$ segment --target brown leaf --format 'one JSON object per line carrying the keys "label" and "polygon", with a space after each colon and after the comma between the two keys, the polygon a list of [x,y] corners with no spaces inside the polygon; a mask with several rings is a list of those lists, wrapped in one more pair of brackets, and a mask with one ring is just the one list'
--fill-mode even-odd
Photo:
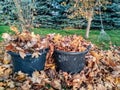
{"label": "brown leaf", "polygon": [[0,54],[3,54],[3,52],[4,51],[0,50]]}
{"label": "brown leaf", "polygon": [[19,71],[16,77],[14,78],[19,81],[24,81],[26,79],[26,75],[20,71]]}
{"label": "brown leaf", "polygon": [[114,61],[110,58],[109,57],[105,57],[105,63],[110,66],[115,67],[116,65]]}
{"label": "brown leaf", "polygon": [[[102,87],[101,90],[113,90],[111,89],[114,87],[113,83],[112,83],[108,81],[106,81],[105,83],[104,81],[104,86],[102,85],[103,86],[99,85],[98,84],[98,88]],[[105,88],[106,89],[104,89],[104,88]]]}
{"label": "brown leaf", "polygon": [[53,36],[52,34],[53,39],[52,37],[51,39],[51,37],[49,37],[50,41],[54,44],[55,48],[56,49],[65,51],[70,52],[70,51],[75,52],[77,51],[78,52],[84,51],[88,46],[90,43],[82,38],[81,36],[74,35],[68,36],[64,36],[57,34],[55,34],[54,37]]}
{"label": "brown leaf", "polygon": [[0,76],[3,76],[4,75],[4,71],[6,68],[0,65]]}
{"label": "brown leaf", "polygon": [[99,90],[107,90],[107,87],[106,87],[101,84],[97,84],[97,85],[96,89]]}
{"label": "brown leaf", "polygon": [[0,82],[0,87],[2,87],[6,86],[6,83],[2,82]]}
{"label": "brown leaf", "polygon": [[56,42],[60,42],[58,41],[63,37],[59,34],[56,34],[54,37],[54,41]]}
{"label": "brown leaf", "polygon": [[93,85],[91,84],[87,84],[87,90],[93,90]]}
{"label": "brown leaf", "polygon": [[5,53],[4,55],[3,64],[9,64],[11,60],[11,56],[9,54]]}
{"label": "brown leaf", "polygon": [[12,81],[8,81],[7,84],[8,87],[13,88],[15,87],[15,83],[11,80]]}
{"label": "brown leaf", "polygon": [[8,44],[10,45],[7,45],[5,49],[9,51],[13,51],[14,50],[14,46],[12,44]]}
{"label": "brown leaf", "polygon": [[82,82],[80,79],[75,79],[72,81],[72,85],[74,89],[77,88],[79,88]]}
{"label": "brown leaf", "polygon": [[8,76],[12,73],[12,69],[10,68],[6,69],[4,72],[4,76]]}
{"label": "brown leaf", "polygon": [[43,71],[42,71],[39,73],[38,71],[34,71],[36,72],[33,72],[32,77],[31,79],[33,83],[37,83],[43,86],[46,84],[44,83],[49,83],[48,77],[47,77],[45,72]]}
{"label": "brown leaf", "polygon": [[21,86],[21,89],[24,90],[30,90],[30,88],[31,86],[29,81],[25,81],[23,84],[23,86]]}
{"label": "brown leaf", "polygon": [[73,75],[73,81],[72,82],[73,88],[80,88],[80,86],[82,83],[83,82],[86,80],[84,73],[85,72],[81,72],[81,74],[79,74]]}
{"label": "brown leaf", "polygon": [[33,83],[32,85],[32,89],[35,90],[43,90],[44,87],[45,86],[38,83]]}
{"label": "brown leaf", "polygon": [[55,88],[56,89],[61,90],[62,86],[61,88],[61,81],[59,79],[55,79],[51,82],[51,86]]}
{"label": "brown leaf", "polygon": [[120,77],[116,77],[115,79],[115,83],[118,84],[120,84]]}
{"label": "brown leaf", "polygon": [[55,64],[45,64],[46,69],[47,68],[51,68],[49,69],[55,70]]}
{"label": "brown leaf", "polygon": [[107,80],[112,83],[114,83],[115,79],[115,78],[111,76],[107,76],[106,79]]}
{"label": "brown leaf", "polygon": [[113,70],[112,74],[114,77],[119,77],[120,75],[120,66],[116,66],[115,68],[114,66],[114,72]]}
{"label": "brown leaf", "polygon": [[97,61],[101,59],[102,58],[101,55],[94,51],[90,51],[90,54],[95,57]]}

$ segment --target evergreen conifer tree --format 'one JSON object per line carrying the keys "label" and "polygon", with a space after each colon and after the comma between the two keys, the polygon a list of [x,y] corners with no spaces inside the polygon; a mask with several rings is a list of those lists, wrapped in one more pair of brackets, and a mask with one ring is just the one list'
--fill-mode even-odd
{"label": "evergreen conifer tree", "polygon": [[67,26],[67,25],[69,21],[68,16],[67,18],[69,7],[70,7],[69,0],[36,0],[36,13],[37,11],[36,19],[36,23],[40,23],[41,25],[41,27],[53,28],[57,29],[61,29]]}

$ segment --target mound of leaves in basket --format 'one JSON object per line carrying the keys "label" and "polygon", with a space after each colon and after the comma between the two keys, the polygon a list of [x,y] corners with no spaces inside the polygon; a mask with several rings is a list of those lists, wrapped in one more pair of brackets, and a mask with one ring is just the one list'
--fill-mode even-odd
{"label": "mound of leaves in basket", "polygon": [[6,45],[5,48],[7,51],[7,53],[11,55],[12,59],[13,66],[13,70],[14,72],[21,71],[25,73],[27,73],[31,75],[33,71],[37,70],[41,70],[44,69],[45,59],[46,61],[46,56],[48,49],[48,40],[45,38],[40,37],[40,35],[39,34],[35,34],[32,32],[26,31],[18,32],[17,28],[13,27],[10,28],[16,32],[11,34],[5,33],[3,34],[2,38],[4,38],[5,44]]}
{"label": "mound of leaves in basket", "polygon": [[55,68],[59,71],[60,70],[71,73],[75,73],[79,72],[84,68],[85,62],[85,56],[89,50],[90,49],[90,45],[91,43],[87,41],[81,36],[73,35],[67,36],[63,36],[59,34],[49,34],[48,36],[50,41],[54,47],[55,50],[54,51],[53,57],[54,57],[56,64],[57,68]]}

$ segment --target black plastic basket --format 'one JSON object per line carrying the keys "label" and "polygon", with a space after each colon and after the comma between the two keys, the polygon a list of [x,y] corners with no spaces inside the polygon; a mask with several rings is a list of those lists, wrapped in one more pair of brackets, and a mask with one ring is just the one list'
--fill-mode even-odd
{"label": "black plastic basket", "polygon": [[40,50],[41,55],[37,58],[32,58],[32,55],[31,54],[27,54],[23,60],[18,53],[10,52],[9,50],[8,54],[10,54],[12,58],[13,70],[13,72],[16,72],[21,71],[25,73],[26,73],[31,76],[33,72],[33,71],[38,70],[39,71],[44,69],[44,67],[46,59],[46,55],[49,49],[47,47],[46,49]]}
{"label": "black plastic basket", "polygon": [[85,56],[88,52],[90,49],[91,47],[90,44],[84,52],[65,52],[60,50],[56,50],[54,51],[54,55],[53,56],[55,60],[56,66],[57,71],[61,70],[65,72],[71,73],[72,74],[80,72],[84,67],[85,63]]}

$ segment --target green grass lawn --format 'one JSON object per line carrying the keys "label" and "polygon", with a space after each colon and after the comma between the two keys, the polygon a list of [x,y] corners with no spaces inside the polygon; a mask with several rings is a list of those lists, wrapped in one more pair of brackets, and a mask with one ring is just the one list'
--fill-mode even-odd
{"label": "green grass lawn", "polygon": [[[58,30],[50,29],[39,28],[32,30],[36,33],[38,33],[43,36],[50,33],[59,33],[63,35],[74,35],[72,34],[82,35],[84,38],[85,32],[85,30]],[[100,47],[102,46],[102,48],[106,48],[106,50],[109,46],[109,42],[104,43],[100,42],[98,42],[98,37],[100,33],[100,30],[91,30],[90,32],[90,36],[88,40],[97,45]],[[112,44],[118,46],[120,46],[120,30],[109,30],[105,32],[110,36]],[[2,36],[2,33],[6,32],[10,32],[9,26],[0,26],[0,41],[2,41],[1,34]]]}

